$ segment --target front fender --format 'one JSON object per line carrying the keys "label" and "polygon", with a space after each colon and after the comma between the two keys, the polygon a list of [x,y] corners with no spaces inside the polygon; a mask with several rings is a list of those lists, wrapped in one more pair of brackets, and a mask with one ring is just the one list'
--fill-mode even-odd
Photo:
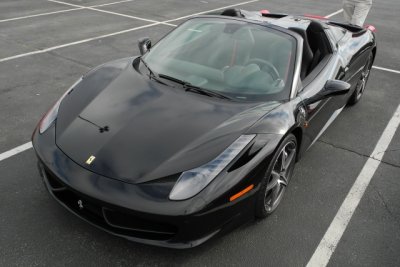
{"label": "front fender", "polygon": [[256,122],[253,126],[248,129],[247,134],[271,134],[281,136],[281,140],[290,133],[292,133],[296,136],[298,143],[298,159],[300,158],[303,151],[302,147],[303,135],[305,128],[306,123],[305,118],[306,115],[304,105],[300,97],[297,97],[283,104],[268,113]]}
{"label": "front fender", "polygon": [[[240,201],[245,198],[254,196],[259,189],[266,170],[270,163],[277,147],[280,143],[284,135],[278,134],[258,134],[254,141],[246,147],[238,157],[203,190],[200,195],[204,201],[205,206],[212,207],[219,207],[227,205],[233,205],[238,201]],[[236,201],[232,202],[229,201],[230,197],[250,185],[254,185],[254,188],[248,193]]]}

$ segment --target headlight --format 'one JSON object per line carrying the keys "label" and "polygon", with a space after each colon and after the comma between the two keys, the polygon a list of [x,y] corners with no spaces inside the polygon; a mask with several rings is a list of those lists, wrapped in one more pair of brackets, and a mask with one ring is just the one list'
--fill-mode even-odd
{"label": "headlight", "polygon": [[81,82],[82,78],[81,78],[73,84],[57,101],[46,113],[41,120],[39,124],[39,130],[40,134],[44,133],[51,125],[55,120],[57,117],[60,104],[63,99],[70,91],[72,89],[79,83]]}
{"label": "headlight", "polygon": [[229,163],[254,139],[255,135],[242,135],[220,154],[216,158],[202,166],[182,173],[172,190],[169,196],[170,200],[184,200],[192,197],[198,193],[206,187],[222,170],[226,168]]}

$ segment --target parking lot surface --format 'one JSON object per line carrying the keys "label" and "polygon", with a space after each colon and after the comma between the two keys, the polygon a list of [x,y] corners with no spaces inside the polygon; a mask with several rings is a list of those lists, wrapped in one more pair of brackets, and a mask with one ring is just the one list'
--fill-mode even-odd
{"label": "parking lot surface", "polygon": [[400,92],[400,28],[400,6],[397,0],[375,0],[366,22],[377,27],[378,52],[365,95],[359,104],[345,109],[297,165],[294,177],[278,210],[265,220],[250,222],[228,234],[212,240],[197,248],[186,250],[174,250],[137,244],[107,234],[87,224],[68,212],[51,198],[44,188],[36,167],[36,159],[29,143],[31,133],[42,115],[74,81],[93,67],[114,59],[138,55],[137,40],[147,35],[155,42],[190,16],[233,6],[248,10],[266,9],[278,13],[332,15],[331,20],[342,20],[341,0],[306,1],[302,0],[243,1],[239,0],[124,0],[59,0],[2,0],[0,5],[0,266],[107,266],[111,265],[212,266],[252,265],[257,266],[306,266],[314,254],[318,256],[321,240],[330,234],[330,226],[337,218],[337,214],[363,169],[369,163],[378,142],[387,141],[389,147],[379,152],[382,157],[375,161],[377,171],[371,173],[371,180],[354,211],[327,260],[329,266],[400,266],[400,131],[392,126],[393,138],[385,138],[389,124],[399,116]]}

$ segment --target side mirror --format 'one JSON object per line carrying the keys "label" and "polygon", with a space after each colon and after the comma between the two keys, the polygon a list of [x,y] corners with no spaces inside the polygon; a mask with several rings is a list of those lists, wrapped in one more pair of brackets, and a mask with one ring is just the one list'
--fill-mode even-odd
{"label": "side mirror", "polygon": [[144,55],[151,47],[151,41],[148,37],[144,37],[139,39],[138,44],[139,50],[141,55]]}
{"label": "side mirror", "polygon": [[306,101],[310,104],[327,98],[335,96],[344,95],[348,93],[350,89],[351,85],[349,83],[339,80],[328,80],[322,90],[314,96]]}
{"label": "side mirror", "polygon": [[343,95],[348,93],[350,89],[351,85],[349,83],[339,80],[328,80],[325,85],[323,89],[320,93],[322,93],[325,97],[329,97],[339,95]]}

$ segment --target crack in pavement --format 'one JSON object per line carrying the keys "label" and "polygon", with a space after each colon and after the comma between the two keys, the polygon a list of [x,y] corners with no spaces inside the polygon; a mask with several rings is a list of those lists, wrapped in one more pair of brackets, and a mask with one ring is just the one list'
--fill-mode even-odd
{"label": "crack in pavement", "polygon": [[400,148],[395,148],[397,149],[388,149],[384,151],[377,152],[376,155],[383,153],[390,152],[400,151]]}
{"label": "crack in pavement", "polygon": [[47,53],[53,56],[55,56],[63,59],[74,63],[90,69],[91,69],[95,67],[81,62],[77,60],[64,56],[52,51],[48,51]]}
{"label": "crack in pavement", "polygon": [[385,200],[383,196],[376,186],[372,185],[373,190],[376,192],[383,205],[384,206],[386,211],[389,213],[390,217],[392,217],[396,222],[400,227],[400,222],[396,215],[394,214],[393,213],[388,206],[386,201]]}
{"label": "crack in pavement", "polygon": [[348,152],[356,154],[359,156],[367,158],[371,158],[385,164],[396,168],[400,168],[400,165],[395,164],[382,160],[380,160],[374,157],[370,157],[369,155],[366,155],[350,149],[343,147],[335,145],[326,141],[320,139],[320,140],[315,141],[318,142],[334,147],[333,148],[341,149],[339,150],[344,150]]}

